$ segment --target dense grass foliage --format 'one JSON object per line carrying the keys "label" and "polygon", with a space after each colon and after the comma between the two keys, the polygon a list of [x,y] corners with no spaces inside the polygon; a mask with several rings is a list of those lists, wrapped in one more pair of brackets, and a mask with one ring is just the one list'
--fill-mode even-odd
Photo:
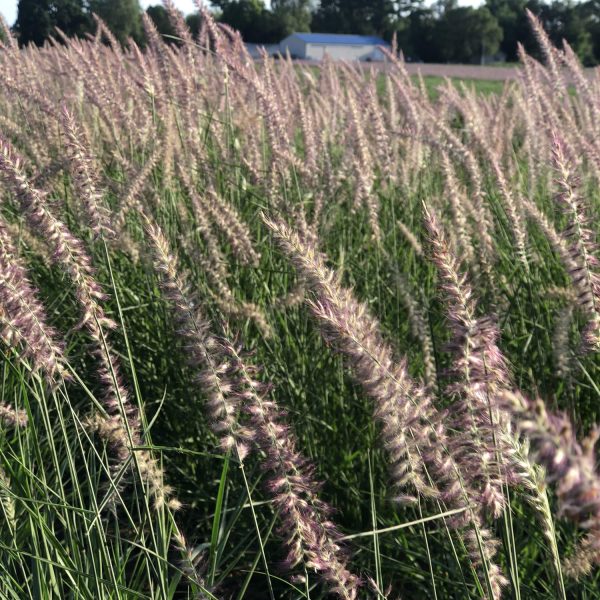
{"label": "dense grass foliage", "polygon": [[600,79],[584,74],[569,47],[556,51],[532,20],[547,61],[545,67],[523,54],[521,79],[490,95],[455,82],[439,83],[433,98],[425,83],[411,78],[393,52],[387,71],[325,61],[320,69],[249,59],[236,33],[216,25],[205,12],[200,38],[192,39],[176,10],[166,2],[182,44],[165,46],[147,19],[148,51],[120,47],[100,20],[95,39],[57,41],[42,49],[0,48],[0,335],[3,351],[0,414],[0,595],[4,598],[590,598],[598,598],[600,551],[600,478],[595,466],[599,415],[600,288],[596,242],[600,169]]}

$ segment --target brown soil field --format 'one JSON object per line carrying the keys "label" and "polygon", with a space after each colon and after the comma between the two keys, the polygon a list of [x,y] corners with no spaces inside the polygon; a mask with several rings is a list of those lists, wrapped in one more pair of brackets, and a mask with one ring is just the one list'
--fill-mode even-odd
{"label": "brown soil field", "polygon": [[420,63],[406,63],[406,67],[408,72],[415,75],[420,72],[423,76],[433,76],[448,77],[464,79],[470,79],[493,80],[500,81],[516,79],[519,71],[519,66],[510,67],[498,66],[474,65],[448,64]]}

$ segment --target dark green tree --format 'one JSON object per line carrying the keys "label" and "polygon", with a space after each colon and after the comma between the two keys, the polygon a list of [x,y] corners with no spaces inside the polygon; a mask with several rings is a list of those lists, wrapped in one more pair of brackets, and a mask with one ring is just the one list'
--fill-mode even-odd
{"label": "dark green tree", "polygon": [[529,54],[538,59],[542,58],[539,46],[533,34],[525,12],[527,8],[538,17],[553,43],[560,46],[563,39],[567,40],[582,61],[589,65],[596,64],[600,58],[600,0],[588,0],[587,2],[557,1],[546,3],[541,0],[487,0],[485,5],[496,18],[504,34],[501,44],[501,49],[508,61],[517,61],[517,42],[521,43]]}
{"label": "dark green tree", "polygon": [[85,10],[83,0],[20,0],[18,4],[18,11],[15,29],[19,36],[20,44],[34,43],[41,46],[50,36],[56,35],[55,27],[59,28],[69,36],[81,36],[92,30],[92,21],[89,14]]}
{"label": "dark green tree", "polygon": [[161,5],[155,5],[147,8],[146,12],[155,25],[157,30],[159,33],[167,43],[175,43],[176,31],[171,23],[167,10]]}
{"label": "dark green tree", "polygon": [[[566,10],[563,19],[562,38],[569,43],[584,65],[592,66],[598,63],[599,56],[595,54],[594,43],[594,25],[597,25],[600,17],[600,12],[594,15],[586,14],[586,10],[582,10],[582,6],[578,4],[571,7],[571,10]],[[596,36],[595,43],[600,43]],[[596,35],[599,31],[596,29]]]}
{"label": "dark green tree", "polygon": [[283,24],[272,11],[268,10],[262,0],[216,0],[213,4],[220,8],[222,14],[218,15],[218,20],[229,25],[239,31],[245,41],[253,43],[271,43],[278,42],[287,34]]}
{"label": "dark green tree", "polygon": [[526,8],[537,14],[540,9],[540,4],[534,0],[486,0],[485,6],[494,15],[503,31],[503,39],[500,45],[500,49],[504,54],[508,62],[513,62],[518,60],[517,51],[517,44],[521,43],[529,53],[535,53],[539,51],[536,41],[526,16]]}
{"label": "dark green tree", "polygon": [[295,31],[302,32],[306,32],[310,31],[312,17],[310,0],[272,0],[272,11],[274,20],[281,32],[283,38]]}
{"label": "dark green tree", "polygon": [[436,44],[435,35],[436,19],[433,10],[429,8],[421,8],[410,12],[407,16],[400,18],[396,24],[396,31],[399,49],[403,52],[405,59],[409,60],[421,60],[426,62],[439,61],[439,52]]}
{"label": "dark green tree", "polygon": [[195,39],[198,35],[200,30],[201,24],[201,16],[198,12],[187,15],[185,19],[186,23]]}
{"label": "dark green tree", "polygon": [[438,49],[440,62],[472,63],[481,61],[484,56],[495,54],[499,49],[503,34],[497,20],[487,8],[457,7],[444,12],[437,22],[435,28],[435,42]]}
{"label": "dark green tree", "polygon": [[141,9],[138,0],[90,0],[89,3],[90,10],[97,14],[104,20],[115,36],[121,43],[125,43],[129,37],[133,38],[136,42],[141,43],[143,40],[143,33],[141,21]]}
{"label": "dark green tree", "polygon": [[398,29],[398,23],[407,13],[416,8],[416,5],[410,7],[406,1],[401,3],[390,0],[371,0],[368,4],[368,16],[373,32],[380,36],[386,37],[390,37],[392,31]]}
{"label": "dark green tree", "polygon": [[[598,57],[594,55],[594,43],[598,43],[593,39],[594,26],[600,18],[599,12],[589,11],[590,5],[586,6],[568,1],[564,2],[556,1],[549,4],[535,4],[530,0],[528,7],[533,13],[537,15],[551,40],[555,45],[560,46],[563,39],[567,40],[582,61],[586,64],[590,65],[595,63]],[[595,9],[599,8],[596,3]]]}
{"label": "dark green tree", "polygon": [[589,31],[594,59],[593,64],[596,65],[600,64],[600,0],[589,0],[578,5],[579,10],[586,21],[587,25],[587,30]]}
{"label": "dark green tree", "polygon": [[371,18],[372,10],[368,1],[358,0],[321,0],[320,6],[314,15],[312,26],[313,31],[336,33],[375,34],[376,31]]}
{"label": "dark green tree", "polygon": [[432,11],[434,15],[437,19],[441,19],[444,15],[446,13],[454,9],[458,8],[458,0],[436,0],[432,5]]}
{"label": "dark green tree", "polygon": [[423,6],[423,0],[321,0],[320,4],[314,15],[312,28],[316,31],[328,31],[334,33],[347,33],[376,34],[389,39],[394,31],[401,31],[405,33],[409,23],[408,18],[412,13],[421,11]]}

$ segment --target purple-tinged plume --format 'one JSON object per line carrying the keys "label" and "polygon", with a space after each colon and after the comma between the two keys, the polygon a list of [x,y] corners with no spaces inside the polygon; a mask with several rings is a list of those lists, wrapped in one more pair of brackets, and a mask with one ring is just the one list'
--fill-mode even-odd
{"label": "purple-tinged plume", "polygon": [[208,394],[207,410],[211,427],[220,440],[223,451],[234,449],[241,460],[248,454],[248,435],[240,425],[238,419],[240,409],[238,395],[233,392],[231,365],[223,357],[222,342],[210,332],[210,324],[204,316],[189,287],[181,273],[183,272],[176,257],[172,252],[168,241],[158,226],[147,219],[146,231],[151,243],[155,269],[160,277],[160,286],[170,305],[178,326],[178,333],[186,343],[187,361],[196,373],[196,380]]}
{"label": "purple-tinged plume", "polygon": [[268,387],[256,378],[256,369],[247,363],[233,344],[225,340],[223,349],[234,365],[237,376],[236,386],[243,403],[244,410],[249,416],[249,426],[256,444],[266,457],[261,463],[261,468],[268,473],[267,487],[282,521],[280,531],[288,550],[284,565],[290,571],[302,563],[307,569],[316,571],[332,593],[345,600],[355,600],[360,582],[358,577],[349,571],[345,549],[341,546],[341,536],[331,518],[331,508],[318,497],[319,486],[314,477],[314,468],[298,450],[295,434],[286,422],[285,413],[269,395]]}
{"label": "purple-tinged plume", "polygon": [[112,237],[114,234],[109,225],[109,212],[103,203],[103,196],[99,189],[99,179],[96,173],[97,167],[87,147],[84,134],[77,124],[71,112],[64,106],[61,113],[63,130],[65,134],[65,145],[67,152],[67,162],[73,180],[75,191],[86,214],[86,219],[95,237]]}
{"label": "purple-tinged plume", "polygon": [[580,443],[577,439],[571,422],[566,415],[559,413],[550,413],[542,400],[531,401],[519,392],[505,392],[503,400],[515,414],[517,432],[529,441],[531,454],[535,460],[545,468],[547,481],[555,486],[560,515],[577,524],[588,533],[580,544],[576,554],[578,561],[570,560],[570,570],[577,574],[585,573],[593,565],[600,566],[600,476],[596,464],[596,443],[600,436],[600,427],[594,428],[588,437]]}
{"label": "purple-tinged plume", "polygon": [[4,222],[0,220],[0,337],[7,346],[15,349],[17,357],[22,358],[32,367],[33,371],[39,373],[52,388],[62,380],[71,379],[66,367],[66,362],[61,344],[57,340],[57,333],[48,324],[45,310],[38,298],[37,291],[29,280],[26,267],[23,265]]}
{"label": "purple-tinged plume", "polygon": [[263,214],[263,220],[274,235],[280,247],[306,281],[315,298],[307,303],[320,325],[323,337],[345,355],[352,369],[354,377],[375,404],[374,413],[382,428],[382,437],[391,462],[390,475],[393,483],[400,493],[399,501],[415,501],[414,493],[437,498],[453,509],[464,509],[451,523],[462,535],[474,565],[479,566],[484,574],[492,598],[499,598],[506,581],[499,568],[492,560],[495,554],[497,543],[484,525],[476,505],[479,496],[469,487],[462,474],[462,467],[451,454],[451,440],[444,423],[443,415],[436,410],[426,389],[409,376],[405,360],[395,361],[391,349],[382,338],[377,321],[369,314],[365,305],[357,301],[350,290],[343,287],[333,272],[326,267],[324,258],[312,244],[303,240],[283,222],[271,220]]}
{"label": "purple-tinged plume", "polygon": [[[255,370],[242,359],[240,351],[227,338],[218,338],[211,333],[209,323],[192,297],[188,284],[180,274],[182,270],[160,228],[148,220],[146,230],[152,244],[155,268],[160,276],[163,293],[171,305],[179,328],[179,335],[185,340],[189,364],[197,373],[196,379],[208,396],[207,411],[212,429],[220,439],[222,451],[234,449],[239,460],[243,462],[253,441],[266,456],[261,462],[261,468],[269,474],[267,486],[282,520],[281,532],[289,551],[284,565],[291,570],[301,564],[318,572],[333,593],[344,599],[351,600],[356,597],[358,578],[349,572],[340,544],[339,534],[329,518],[330,509],[317,497],[318,486],[312,477],[312,469],[296,448],[295,436],[285,423],[283,414],[274,401],[267,398],[267,388],[255,378]],[[240,419],[242,410],[249,415],[249,426],[243,426]]]}
{"label": "purple-tinged plume", "polygon": [[595,233],[589,228],[586,207],[577,190],[579,184],[574,161],[563,141],[555,133],[552,148],[552,163],[556,174],[555,183],[558,189],[556,200],[568,217],[568,227],[563,233],[563,237],[568,243],[568,260],[565,264],[577,296],[576,301],[581,311],[589,318],[584,333],[584,351],[600,350],[600,275],[598,271],[600,263],[596,255],[598,248]]}

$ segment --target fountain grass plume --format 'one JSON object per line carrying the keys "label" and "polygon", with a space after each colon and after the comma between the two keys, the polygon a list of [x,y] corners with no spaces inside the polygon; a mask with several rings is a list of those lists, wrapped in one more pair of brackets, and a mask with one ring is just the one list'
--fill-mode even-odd
{"label": "fountain grass plume", "polygon": [[96,239],[101,237],[108,238],[113,237],[114,233],[109,225],[109,211],[103,202],[103,195],[99,188],[99,178],[97,172],[97,166],[88,148],[89,144],[85,139],[84,133],[78,125],[73,115],[65,105],[61,112],[63,130],[65,134],[65,142],[67,162],[74,184],[74,189],[76,196],[80,200],[86,214],[87,221]]}
{"label": "fountain grass plume", "polygon": [[357,301],[349,290],[342,287],[334,272],[327,268],[323,257],[313,244],[302,240],[283,222],[273,220],[263,214],[262,219],[274,235],[278,245],[294,265],[314,296],[309,302],[310,308],[320,324],[325,338],[336,345],[352,364],[355,377],[375,403],[375,416],[381,424],[384,443],[390,457],[391,480],[401,493],[401,498],[406,501],[416,500],[411,494],[415,492],[427,496],[436,496],[437,492],[427,482],[418,448],[427,435],[421,424],[432,412],[431,400],[424,390],[409,378],[404,361],[398,362],[394,361],[391,349],[382,339],[376,321],[370,317],[365,306]]}
{"label": "fountain grass plume", "polygon": [[53,262],[65,269],[73,281],[78,301],[84,312],[79,327],[87,326],[97,333],[100,328],[115,328],[115,323],[107,317],[100,304],[106,297],[95,278],[90,258],[81,241],[73,235],[66,225],[51,212],[44,193],[32,186],[24,170],[23,161],[6,139],[0,136],[0,174],[8,184],[15,195],[31,229],[37,235],[44,239],[51,248]]}
{"label": "fountain grass plume", "polygon": [[107,317],[101,303],[107,297],[95,277],[91,259],[82,243],[50,210],[43,194],[31,185],[23,171],[20,160],[8,142],[0,137],[0,171],[16,195],[31,229],[38,235],[45,238],[53,251],[52,259],[55,264],[66,271],[73,283],[78,303],[83,313],[79,326],[86,329],[93,342],[92,352],[98,363],[96,376],[102,387],[101,400],[107,414],[92,418],[89,422],[110,447],[115,461],[112,466],[113,473],[118,473],[124,465],[135,464],[142,478],[148,483],[158,505],[164,504],[170,492],[163,482],[162,470],[147,449],[139,452],[135,458],[132,454],[133,450],[142,443],[139,409],[131,401],[121,374],[120,363],[106,334],[117,326],[113,320]]}
{"label": "fountain grass plume", "polygon": [[596,426],[582,442],[578,441],[570,420],[564,413],[551,413],[541,399],[529,400],[519,391],[505,391],[502,399],[516,416],[516,427],[518,434],[528,440],[531,455],[545,470],[546,481],[554,486],[558,503],[559,515],[575,523],[587,533],[579,545],[574,556],[567,563],[567,569],[572,574],[578,576],[590,571],[592,567],[600,565],[600,476],[596,463],[596,444],[600,436],[600,427]]}
{"label": "fountain grass plume", "polygon": [[472,562],[478,567],[491,597],[497,600],[507,582],[498,565],[492,561],[498,544],[492,533],[485,526],[476,506],[478,496],[463,476],[463,465],[454,458],[451,452],[451,439],[445,426],[446,414],[436,410],[426,389],[408,375],[406,360],[395,361],[390,347],[382,339],[377,321],[369,315],[366,306],[356,300],[350,290],[343,287],[333,272],[326,267],[323,256],[311,242],[303,240],[283,222],[274,220],[263,214],[262,219],[275,237],[277,244],[305,280],[315,299],[306,301],[320,326],[323,337],[347,358],[356,381],[374,402],[374,416],[381,426],[383,442],[389,456],[391,480],[401,502],[416,502],[416,495],[437,499],[453,508],[461,508],[465,511],[452,520],[452,525],[464,539]]}
{"label": "fountain grass plume", "polygon": [[572,156],[561,138],[555,133],[552,143],[552,162],[555,173],[555,184],[557,188],[556,201],[563,209],[568,219],[568,226],[561,236],[568,242],[568,261],[566,267],[577,295],[576,302],[581,311],[587,316],[588,320],[584,333],[584,352],[600,350],[600,275],[598,271],[600,263],[596,255],[598,248],[595,234],[590,228],[585,204],[578,191],[579,184],[574,157]]}
{"label": "fountain grass plume", "polygon": [[497,519],[506,507],[502,486],[507,482],[516,483],[520,477],[509,468],[512,447],[502,442],[509,433],[510,417],[504,413],[496,400],[498,390],[510,388],[510,381],[504,358],[496,344],[498,333],[491,319],[477,316],[474,294],[465,274],[460,269],[459,262],[449,244],[435,213],[425,207],[426,224],[429,232],[434,261],[441,279],[441,286],[445,294],[446,312],[452,335],[450,349],[454,357],[454,362],[451,368],[452,382],[447,391],[454,400],[452,414],[453,424],[452,429],[458,432],[454,437],[453,452],[463,467],[463,474],[473,489],[480,489],[479,503]]}
{"label": "fountain grass plume", "polygon": [[[283,565],[291,571],[301,563],[319,573],[326,582],[331,592],[344,599],[351,600],[355,598],[359,579],[348,571],[340,544],[340,535],[329,518],[330,509],[317,496],[318,486],[313,479],[313,469],[296,449],[295,437],[285,421],[285,415],[267,395],[268,388],[256,379],[256,370],[243,359],[239,350],[226,337],[218,338],[210,332],[210,324],[201,313],[197,302],[193,301],[189,286],[180,274],[182,270],[163,233],[157,225],[146,218],[146,231],[152,243],[155,268],[160,276],[161,288],[171,307],[178,326],[178,334],[185,340],[189,366],[197,372],[196,381],[208,396],[207,411],[212,429],[219,438],[222,451],[235,450],[236,457],[243,462],[253,444],[266,455],[259,465],[269,474],[267,486],[282,521],[280,532],[289,551]],[[249,415],[249,423],[245,426],[240,419],[242,411]]]}
{"label": "fountain grass plume", "polygon": [[314,570],[325,583],[331,593],[345,600],[354,600],[357,596],[360,579],[349,570],[347,553],[341,542],[341,535],[331,519],[332,510],[318,495],[320,487],[314,476],[314,468],[298,450],[296,437],[291,428],[287,423],[286,414],[270,395],[269,387],[257,379],[257,369],[248,363],[234,345],[225,340],[224,350],[236,368],[237,376],[236,386],[243,401],[243,409],[249,416],[249,426],[253,433],[254,444],[264,453],[265,459],[261,461],[261,468],[268,473],[267,488],[281,519],[280,534],[284,539],[288,552],[283,564],[285,568],[292,570],[303,564],[308,570]]}
{"label": "fountain grass plume", "polygon": [[240,409],[238,396],[235,392],[232,381],[233,375],[230,364],[223,356],[222,344],[218,337],[212,334],[210,323],[201,311],[201,307],[184,278],[182,269],[177,258],[170,249],[170,245],[158,225],[145,216],[147,234],[151,242],[154,267],[160,277],[160,284],[165,297],[172,308],[172,313],[177,323],[179,336],[185,341],[188,365],[194,370],[196,382],[209,395],[206,407],[210,426],[219,439],[223,451],[234,450],[241,461],[248,453],[249,434],[237,420]]}
{"label": "fountain grass plume", "polygon": [[38,373],[52,389],[62,381],[71,379],[62,343],[58,340],[58,332],[49,325],[45,309],[39,298],[38,292],[31,282],[26,268],[19,255],[4,221],[0,219],[0,337],[5,344],[16,351],[15,356],[30,366],[34,373]]}

